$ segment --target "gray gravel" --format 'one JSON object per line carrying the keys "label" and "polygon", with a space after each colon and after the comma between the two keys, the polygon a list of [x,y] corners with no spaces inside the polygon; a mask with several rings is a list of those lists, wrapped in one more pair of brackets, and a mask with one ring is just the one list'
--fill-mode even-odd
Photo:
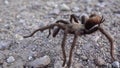
{"label": "gray gravel", "polygon": [[[77,40],[77,45],[74,50],[72,59],[73,59],[71,68],[100,68],[110,68],[111,64],[116,67],[120,66],[119,65],[120,55],[120,0],[73,0],[23,0],[0,0],[0,68],[24,68],[22,67],[31,62],[35,62],[38,59],[43,59],[41,58],[48,55],[49,59],[45,59],[46,64],[45,62],[43,65],[48,68],[61,68],[63,58],[62,55],[61,47],[60,47],[63,34],[62,30],[56,38],[53,38],[51,35],[48,39],[47,37],[48,33],[48,30],[47,30],[43,32],[38,32],[32,37],[24,39],[22,36],[30,34],[32,31],[38,28],[51,24],[60,19],[69,20],[69,15],[73,13],[79,16],[84,15],[90,15],[91,13],[95,13],[103,15],[106,20],[105,21],[102,26],[106,29],[105,30],[109,32],[114,39],[115,51],[115,56],[117,60],[117,62],[111,63],[110,48],[110,46],[107,39],[99,32],[94,33],[90,35],[79,37],[78,42]],[[73,35],[69,35],[67,40],[66,47],[67,57],[68,57],[70,46],[72,42],[73,39]],[[98,57],[102,59],[97,59],[99,61],[95,61],[96,58],[98,58]],[[40,61],[40,64],[42,64],[42,61]]]}

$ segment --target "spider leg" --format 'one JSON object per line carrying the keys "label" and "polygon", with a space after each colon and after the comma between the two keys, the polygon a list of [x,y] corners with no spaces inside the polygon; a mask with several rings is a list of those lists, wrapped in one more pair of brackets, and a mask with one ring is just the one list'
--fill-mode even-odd
{"label": "spider leg", "polygon": [[113,62],[115,60],[114,55],[114,51],[113,38],[101,27],[99,27],[99,31],[106,36],[106,37],[109,41],[111,46],[110,48],[110,52]]}
{"label": "spider leg", "polygon": [[70,19],[70,23],[79,23],[76,15],[72,14],[71,13]]}
{"label": "spider leg", "polygon": [[86,23],[87,19],[84,15],[82,16],[81,17],[81,23],[84,24]]}
{"label": "spider leg", "polygon": [[76,34],[75,33],[72,45],[70,50],[68,64],[67,62],[67,67],[70,68],[72,55],[73,50],[76,45],[76,43],[78,35]]}
{"label": "spider leg", "polygon": [[27,36],[22,36],[25,38],[32,37],[36,32],[40,31],[44,31],[44,30],[53,28],[54,26],[58,26],[60,28],[65,29],[65,26],[64,26],[60,24],[55,23],[50,25],[49,25],[38,29],[34,31],[29,35]]}
{"label": "spider leg", "polygon": [[60,28],[56,28],[55,30],[54,28],[53,35],[51,36],[55,37],[56,37],[56,36],[60,30]]}
{"label": "spider leg", "polygon": [[68,24],[70,23],[64,20],[59,20],[54,23],[59,23]]}
{"label": "spider leg", "polygon": [[62,42],[61,46],[63,54],[63,56],[64,60],[62,65],[64,68],[64,66],[66,62],[66,58],[65,47],[64,49],[65,45],[68,32],[68,30],[66,28],[65,30]]}
{"label": "spider leg", "polygon": [[[59,26],[58,28],[54,29],[53,33],[53,37],[57,37],[56,36],[60,30]],[[63,20],[59,20],[54,23],[58,23],[69,24],[69,22]]]}
{"label": "spider leg", "polygon": [[90,34],[98,30],[99,26],[96,25],[96,26],[88,30],[85,29],[84,32],[84,34]]}
{"label": "spider leg", "polygon": [[51,34],[51,29],[49,29],[49,33],[47,37],[48,39]]}
{"label": "spider leg", "polygon": [[102,17],[100,23],[103,23],[105,20],[103,16]]}

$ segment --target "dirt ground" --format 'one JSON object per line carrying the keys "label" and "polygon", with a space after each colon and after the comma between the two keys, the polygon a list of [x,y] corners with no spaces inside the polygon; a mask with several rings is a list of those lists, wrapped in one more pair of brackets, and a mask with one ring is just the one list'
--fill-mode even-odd
{"label": "dirt ground", "polygon": [[[46,55],[50,57],[50,63],[43,68],[61,68],[63,60],[61,47],[61,43],[63,35],[63,31],[60,31],[58,35],[54,39],[51,35],[48,39],[47,36],[49,31],[47,30],[43,32],[37,32],[33,37],[27,38],[23,39],[25,38],[21,37],[29,34],[36,29],[51,24],[60,19],[66,20],[70,20],[69,19],[70,14],[75,14],[78,16],[85,15],[89,15],[93,13],[99,14],[104,16],[105,20],[105,21],[102,25],[103,28],[112,36],[114,40],[115,50],[115,56],[117,61],[120,61],[120,0],[0,0],[0,68],[23,68],[24,65],[28,63],[33,61]],[[83,36],[78,38],[76,45],[77,45],[74,50],[72,60],[72,64],[71,68],[110,68],[111,62],[110,49],[110,45],[108,41],[103,34],[102,35],[99,31],[89,35]],[[73,37],[73,35],[68,35],[67,40],[66,46],[65,46],[67,57],[68,58],[70,47],[72,43]],[[95,62],[95,59],[99,60],[101,62]],[[47,61],[48,62],[49,61],[45,59],[45,61]],[[31,68],[33,67],[29,67],[27,68]]]}

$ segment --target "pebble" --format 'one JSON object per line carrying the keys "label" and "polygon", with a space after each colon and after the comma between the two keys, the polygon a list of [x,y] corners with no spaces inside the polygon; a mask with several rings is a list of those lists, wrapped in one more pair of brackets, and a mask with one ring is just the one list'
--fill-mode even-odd
{"label": "pebble", "polygon": [[71,8],[67,5],[65,4],[61,4],[63,5],[60,5],[60,9],[63,11],[69,11],[70,9]]}
{"label": "pebble", "polygon": [[100,36],[94,36],[93,39],[93,41],[97,42],[99,40]]}
{"label": "pebble", "polygon": [[54,63],[54,68],[64,68],[66,67],[62,67],[62,61],[58,61]]}
{"label": "pebble", "polygon": [[73,7],[72,10],[73,12],[77,12],[81,10],[80,9],[79,7]]}
{"label": "pebble", "polygon": [[15,60],[16,59],[12,56],[9,56],[7,59],[8,64],[9,63],[13,63]]}
{"label": "pebble", "polygon": [[29,61],[33,60],[33,56],[29,56],[28,59]]}
{"label": "pebble", "polygon": [[23,37],[21,35],[17,34],[15,34],[15,38],[18,40],[23,40]]}
{"label": "pebble", "polygon": [[50,6],[54,8],[58,7],[58,6],[55,2],[51,1],[48,1],[47,4],[47,6]]}
{"label": "pebble", "polygon": [[7,6],[9,4],[8,0],[5,0],[4,2]]}
{"label": "pebble", "polygon": [[28,63],[27,62],[27,66],[30,66],[36,68],[47,66],[51,61],[49,56],[45,55],[45,56],[35,59],[35,60]]}
{"label": "pebble", "polygon": [[80,49],[77,49],[76,52],[76,54],[80,55],[81,53]]}
{"label": "pebble", "polygon": [[52,12],[51,10],[49,14],[56,15],[57,15],[61,12],[60,11],[59,9],[53,9]]}
{"label": "pebble", "polygon": [[104,8],[106,5],[106,3],[97,3],[97,6],[100,7]]}
{"label": "pebble", "polygon": [[95,64],[98,66],[102,66],[106,65],[106,62],[100,57],[99,57],[95,59]]}
{"label": "pebble", "polygon": [[3,63],[2,68],[23,68],[24,64],[25,66],[23,59],[19,59],[21,58],[17,59],[14,63],[9,64],[6,62]]}
{"label": "pebble", "polygon": [[89,59],[85,56],[81,56],[81,58],[83,61],[87,61]]}
{"label": "pebble", "polygon": [[19,21],[20,23],[24,23],[26,21],[24,19],[20,19]]}
{"label": "pebble", "polygon": [[118,61],[114,61],[112,64],[112,67],[115,68],[120,68],[119,62]]}

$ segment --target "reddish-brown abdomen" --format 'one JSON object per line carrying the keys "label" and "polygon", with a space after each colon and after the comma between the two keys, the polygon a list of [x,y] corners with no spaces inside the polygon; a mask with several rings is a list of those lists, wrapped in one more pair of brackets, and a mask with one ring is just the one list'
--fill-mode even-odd
{"label": "reddish-brown abdomen", "polygon": [[102,23],[99,21],[101,21],[101,17],[99,16],[94,16],[92,17],[91,17],[86,21],[85,28],[88,29],[92,28],[94,25]]}

